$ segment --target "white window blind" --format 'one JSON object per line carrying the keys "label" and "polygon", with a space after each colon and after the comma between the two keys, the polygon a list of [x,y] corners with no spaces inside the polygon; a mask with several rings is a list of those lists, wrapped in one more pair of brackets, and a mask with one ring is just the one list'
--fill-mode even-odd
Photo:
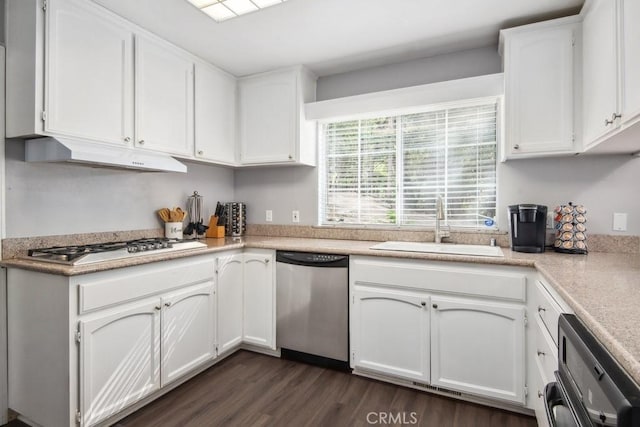
{"label": "white window blind", "polygon": [[451,226],[468,227],[483,227],[492,225],[491,220],[496,214],[496,187],[497,101],[493,98],[471,104],[464,104],[410,114],[325,123],[322,127],[322,143],[320,191],[320,223],[325,224],[352,224],[429,226],[435,223],[435,203],[438,195],[443,197],[447,212],[446,223]]}

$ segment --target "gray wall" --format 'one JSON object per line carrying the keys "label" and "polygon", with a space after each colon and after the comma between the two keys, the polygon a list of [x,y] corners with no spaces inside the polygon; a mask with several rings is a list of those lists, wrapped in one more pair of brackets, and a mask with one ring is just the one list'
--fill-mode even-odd
{"label": "gray wall", "polygon": [[319,78],[317,84],[317,101],[412,86],[501,72],[501,59],[498,54],[497,46],[489,46],[448,54],[437,55],[432,57],[333,75]]}
{"label": "gray wall", "polygon": [[229,169],[187,162],[189,172],[185,174],[175,173],[148,173],[97,168],[78,165],[34,163],[25,163],[22,141],[7,141],[6,156],[6,237],[21,237],[159,228],[162,224],[155,213],[158,208],[181,206],[184,210],[187,198],[195,189],[204,197],[206,221],[215,208],[216,200],[229,201],[234,199],[233,182],[233,171]]}
{"label": "gray wall", "polygon": [[[507,229],[505,212],[508,205],[524,202],[544,204],[551,208],[571,201],[585,205],[588,210],[588,231],[594,233],[640,235],[640,200],[637,196],[637,184],[640,180],[640,159],[627,157],[601,157],[579,156],[553,159],[536,159],[512,161],[498,165],[498,225],[503,231]],[[318,99],[328,99],[356,94],[409,86],[501,71],[500,60],[495,48],[483,48],[463,52],[320,78],[318,82]],[[291,209],[300,210],[301,224],[313,225],[317,223],[317,168],[273,168],[240,170],[235,172],[235,184],[236,198],[248,202],[248,223],[265,223],[265,209],[273,209],[273,224],[291,224]],[[612,232],[612,215],[615,211],[628,213],[628,232]]]}

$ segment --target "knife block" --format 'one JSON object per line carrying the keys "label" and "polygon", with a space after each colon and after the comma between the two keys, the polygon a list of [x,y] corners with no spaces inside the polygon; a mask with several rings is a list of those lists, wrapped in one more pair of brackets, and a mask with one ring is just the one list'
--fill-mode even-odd
{"label": "knife block", "polygon": [[217,226],[218,220],[218,216],[211,216],[208,227],[209,227],[206,232],[205,236],[209,238],[225,238],[225,226]]}

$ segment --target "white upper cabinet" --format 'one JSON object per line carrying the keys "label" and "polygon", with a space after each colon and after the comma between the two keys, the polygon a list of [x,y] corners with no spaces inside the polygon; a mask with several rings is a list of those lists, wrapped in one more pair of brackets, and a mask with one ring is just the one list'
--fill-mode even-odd
{"label": "white upper cabinet", "polygon": [[637,77],[640,72],[640,31],[637,24],[640,19],[640,4],[633,0],[593,0],[587,4],[584,14],[583,28],[584,48],[584,78],[583,82],[584,98],[584,150],[593,153],[640,153],[640,84]]}
{"label": "white upper cabinet", "polygon": [[622,0],[622,36],[621,38],[623,46],[622,55],[622,62],[623,66],[622,71],[624,89],[622,93],[622,111],[623,121],[630,123],[640,120],[640,75],[640,2],[636,0]]}
{"label": "white upper cabinet", "polygon": [[579,123],[579,111],[576,100],[580,88],[576,88],[576,82],[580,82],[580,47],[575,47],[580,39],[580,25],[577,17],[570,17],[501,31],[501,45],[504,61],[505,85],[505,136],[502,157],[508,159],[546,156],[564,154],[572,154],[580,150],[576,145],[576,129]]}
{"label": "white upper cabinet", "polygon": [[196,62],[195,67],[195,158],[227,165],[233,165],[237,164],[236,155],[236,78],[204,63]]}
{"label": "white upper cabinet", "polygon": [[117,144],[127,144],[133,138],[133,117],[132,112],[133,88],[132,62],[133,54],[133,32],[122,25],[109,14],[85,1],[51,1],[47,31],[48,48],[46,82],[45,131]]}
{"label": "white upper cabinet", "polygon": [[240,160],[243,165],[275,164],[300,164],[315,165],[316,157],[315,124],[304,120],[304,103],[315,101],[315,77],[305,69],[297,68],[278,71],[247,77],[239,80],[239,116]]}
{"label": "white upper cabinet", "polygon": [[617,0],[594,0],[584,17],[583,26],[583,98],[584,102],[583,117],[584,143],[586,148],[614,130],[619,126],[619,117],[620,113],[617,90],[618,82],[617,61],[618,61],[616,36],[617,26]]}
{"label": "white upper cabinet", "polygon": [[136,147],[144,148],[184,156],[193,155],[193,61],[179,52],[170,49],[167,45],[141,36],[136,36],[135,83]]}

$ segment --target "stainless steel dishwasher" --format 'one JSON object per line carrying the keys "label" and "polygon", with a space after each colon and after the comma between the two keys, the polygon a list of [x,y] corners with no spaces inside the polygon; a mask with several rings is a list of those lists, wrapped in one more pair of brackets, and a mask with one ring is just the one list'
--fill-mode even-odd
{"label": "stainless steel dishwasher", "polygon": [[348,329],[348,270],[349,258],[345,255],[338,255],[300,252],[276,251],[276,283],[277,293],[276,298],[277,316],[276,341],[283,358],[294,359],[338,369],[348,369],[349,336]]}

